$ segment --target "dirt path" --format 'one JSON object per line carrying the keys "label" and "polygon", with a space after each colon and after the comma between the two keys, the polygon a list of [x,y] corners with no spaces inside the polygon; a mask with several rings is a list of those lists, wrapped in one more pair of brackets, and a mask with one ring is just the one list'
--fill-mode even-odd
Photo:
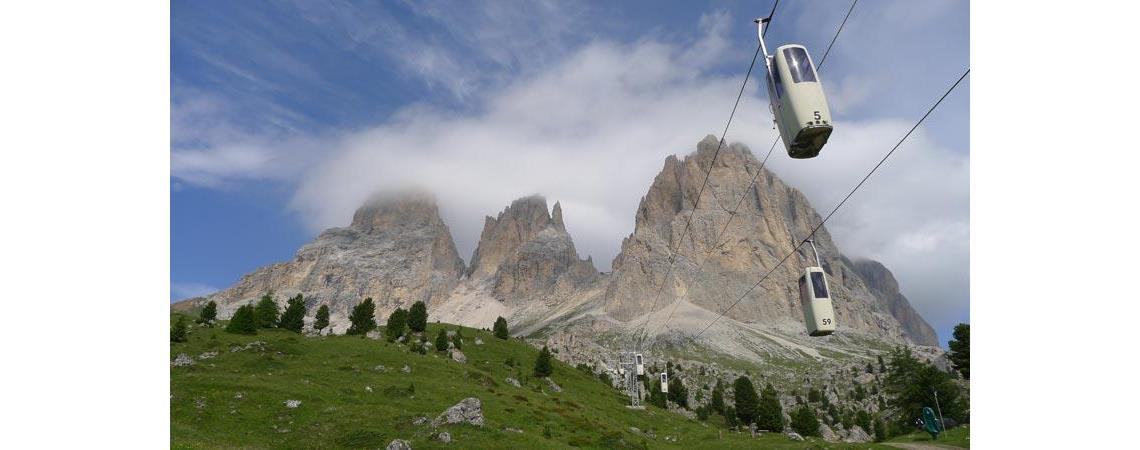
{"label": "dirt path", "polygon": [[886,445],[898,448],[913,450],[934,450],[957,449],[963,448],[946,444],[918,443],[883,443]]}

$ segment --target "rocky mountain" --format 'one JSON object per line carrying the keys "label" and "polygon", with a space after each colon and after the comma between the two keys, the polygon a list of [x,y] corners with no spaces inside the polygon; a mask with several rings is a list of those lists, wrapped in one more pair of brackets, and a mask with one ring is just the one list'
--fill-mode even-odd
{"label": "rocky mountain", "polygon": [[[685,304],[718,313],[739,301],[725,316],[743,323],[764,323],[789,330],[802,329],[803,311],[799,304],[797,280],[806,266],[816,264],[808,246],[779,266],[764,283],[740,297],[796,246],[822,219],[800,191],[788,186],[767,169],[761,169],[757,160],[746,147],[738,143],[722,148],[714,161],[719,141],[710,135],[698,144],[697,152],[681,160],[670,155],[637,209],[635,232],[623,241],[621,253],[614,259],[612,281],[606,288],[605,312],[625,322],[652,313],[684,330],[686,317],[666,319],[669,309]],[[937,345],[933,329],[914,312],[883,265],[867,263],[862,270],[841,254],[824,226],[813,237],[822,265],[828,274],[838,321],[844,328],[895,341],[909,341],[923,345]],[[697,199],[705,173],[712,165],[705,193]],[[732,215],[737,200],[742,198],[740,206]],[[676,258],[670,269],[670,258]]]}
{"label": "rocky mountain", "polygon": [[458,255],[449,230],[440,217],[434,198],[424,192],[403,192],[373,197],[356,211],[349,227],[328,229],[298,251],[292,260],[263,267],[245,276],[234,286],[198,301],[218,301],[220,317],[228,317],[239,306],[256,300],[271,290],[282,305],[289,296],[302,292],[312,315],[319,304],[329,304],[334,332],[347,328],[347,318],[351,308],[365,298],[370,296],[376,302],[378,315],[383,316],[398,307],[406,308],[420,299],[429,304],[443,300],[451,294],[465,270],[463,262]]}
{"label": "rocky mountain", "polygon": [[[685,342],[735,302],[740,301],[698,341],[719,352],[756,360],[775,354],[820,356],[825,346],[833,352],[849,351],[859,341],[937,345],[937,335],[901,295],[895,278],[879,263],[866,260],[853,261],[841,253],[824,226],[814,239],[831,287],[840,331],[828,338],[808,338],[805,333],[796,280],[815,259],[808,248],[789,258],[762,283],[741,297],[822,220],[803,195],[763,168],[746,147],[737,143],[721,149],[714,162],[718,141],[712,135],[698,143],[696,152],[683,158],[669,156],[635,211],[635,231],[623,240],[610,274],[599,274],[590,258],[581,260],[566,229],[561,204],[555,203],[550,211],[544,198],[537,195],[516,199],[495,217],[487,217],[470,266],[465,268],[432,197],[422,193],[402,193],[376,197],[357,210],[349,227],[329,229],[301,249],[291,261],[266,266],[242,278],[235,286],[209,297],[219,302],[221,318],[272,289],[281,303],[293,293],[304,293],[312,314],[319,304],[331,305],[335,330],[346,329],[348,310],[366,296],[377,301],[379,320],[396,308],[423,299],[436,320],[488,328],[497,316],[507,317],[514,334],[542,333],[552,342],[575,342],[562,355],[600,351],[602,336],[610,343],[641,332],[660,342]],[[711,165],[708,185],[698,201],[702,180]]]}

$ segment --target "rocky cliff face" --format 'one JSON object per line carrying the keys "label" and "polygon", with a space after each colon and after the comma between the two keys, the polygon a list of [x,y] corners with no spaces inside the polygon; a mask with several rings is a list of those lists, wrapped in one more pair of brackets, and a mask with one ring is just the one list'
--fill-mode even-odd
{"label": "rocky cliff face", "polygon": [[570,290],[580,288],[594,280],[597,273],[591,260],[580,260],[570,236],[565,229],[560,203],[555,203],[552,213],[548,213],[546,200],[540,196],[531,196],[516,200],[495,218],[487,217],[482,235],[474,255],[469,273],[473,280],[486,280],[493,285],[493,295],[504,302],[515,303],[551,294],[557,289]]}
{"label": "rocky cliff face", "polygon": [[938,341],[935,331],[913,308],[905,297],[900,293],[898,284],[892,273],[879,262],[871,260],[858,260],[847,264],[854,267],[865,281],[868,287],[883,304],[888,311],[900,322],[908,337],[914,342],[935,347]]}
{"label": "rocky cliff face", "polygon": [[[758,162],[746,147],[736,144],[722,148],[713,165],[718,141],[712,135],[699,142],[697,152],[681,160],[670,156],[639,205],[634,233],[623,241],[621,253],[614,259],[612,281],[606,288],[605,311],[622,321],[672,307],[677,302],[686,302],[715,313],[725,310],[782,258],[822,220],[800,191],[788,186],[765,168],[761,174]],[[815,234],[815,242],[828,275],[840,327],[894,340],[910,339],[916,343],[931,345],[937,343],[932,330],[920,320],[894,286],[875,284],[883,290],[872,291],[860,271],[839,252],[825,227]],[[808,247],[792,257],[727,313],[727,317],[743,323],[802,324],[803,312],[798,300],[797,280],[806,266],[816,265]],[[712,169],[704,195],[696,202],[704,174],[711,164]],[[743,194],[743,201],[734,218],[730,212]],[[688,218],[693,222],[682,240]],[[669,267],[670,258],[676,258],[671,271]],[[914,331],[905,327],[904,323],[911,323]],[[757,182],[749,187],[754,174]]]}
{"label": "rocky cliff face", "polygon": [[239,306],[255,300],[272,289],[279,303],[295,293],[303,293],[312,315],[317,305],[329,304],[334,329],[344,329],[351,308],[368,296],[376,302],[378,318],[399,307],[407,308],[416,301],[425,301],[428,305],[448,297],[464,272],[463,261],[459,258],[449,230],[440,218],[434,198],[418,191],[397,194],[375,197],[357,210],[349,227],[328,229],[299,250],[293,260],[264,267],[243,277],[235,286],[207,297],[218,302],[221,317],[228,317]]}

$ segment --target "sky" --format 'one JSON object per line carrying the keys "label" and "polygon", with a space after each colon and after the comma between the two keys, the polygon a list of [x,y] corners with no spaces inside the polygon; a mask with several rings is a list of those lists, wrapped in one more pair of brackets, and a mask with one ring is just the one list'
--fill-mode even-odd
{"label": "sky", "polygon": [[[538,193],[562,204],[566,223],[581,256],[591,255],[600,270],[607,270],[624,237],[633,232],[635,208],[668,155],[687,155],[706,134],[721,134],[757,43],[752,19],[770,12],[770,1],[676,2],[355,2],[307,1],[173,1],[171,9],[171,301],[221,290],[259,266],[290,259],[298,248],[326,228],[347,225],[355,208],[377,190],[414,186],[434,192],[462,257],[469,261],[486,215],[495,215],[515,198]],[[969,3],[961,0],[860,1],[819,70],[836,128],[819,158],[792,161],[779,147],[767,164],[779,177],[804,192],[821,215],[832,208],[969,66]],[[845,255],[880,260],[896,275],[903,293],[946,342],[955,323],[969,322],[969,77],[826,225]],[[766,36],[770,49],[786,43],[804,44],[818,65],[850,2],[815,0],[781,3]],[[726,141],[743,143],[761,158],[775,135],[762,78],[751,77]]]}

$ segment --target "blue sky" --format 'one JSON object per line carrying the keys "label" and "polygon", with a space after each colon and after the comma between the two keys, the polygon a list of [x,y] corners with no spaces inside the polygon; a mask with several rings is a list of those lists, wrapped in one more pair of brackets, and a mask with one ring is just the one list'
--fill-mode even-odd
{"label": "blue sky", "polygon": [[[493,215],[514,198],[536,192],[563,203],[567,224],[580,250],[605,268],[616,253],[622,236],[631,232],[636,204],[668,154],[688,154],[705,134],[719,134],[756,44],[752,18],[768,13],[770,2],[492,2],[479,10],[469,2],[266,2],[174,1],[171,20],[171,301],[226,287],[256,267],[286,259],[322,229],[347,224],[356,205],[374,190],[414,184],[435,191],[462,256],[468,260],[485,215]],[[829,210],[969,65],[969,3],[955,0],[860,2],[821,71],[837,126],[829,147],[809,165],[775,154],[769,166],[789,183],[805,192],[817,210]],[[945,341],[954,323],[969,320],[969,83],[968,79],[828,226],[845,254],[882,260],[897,276],[904,292]],[[768,34],[769,44],[803,43],[818,62],[850,3],[822,1],[783,2]],[[744,142],[762,156],[773,135],[764,92],[753,78],[727,139]]]}

